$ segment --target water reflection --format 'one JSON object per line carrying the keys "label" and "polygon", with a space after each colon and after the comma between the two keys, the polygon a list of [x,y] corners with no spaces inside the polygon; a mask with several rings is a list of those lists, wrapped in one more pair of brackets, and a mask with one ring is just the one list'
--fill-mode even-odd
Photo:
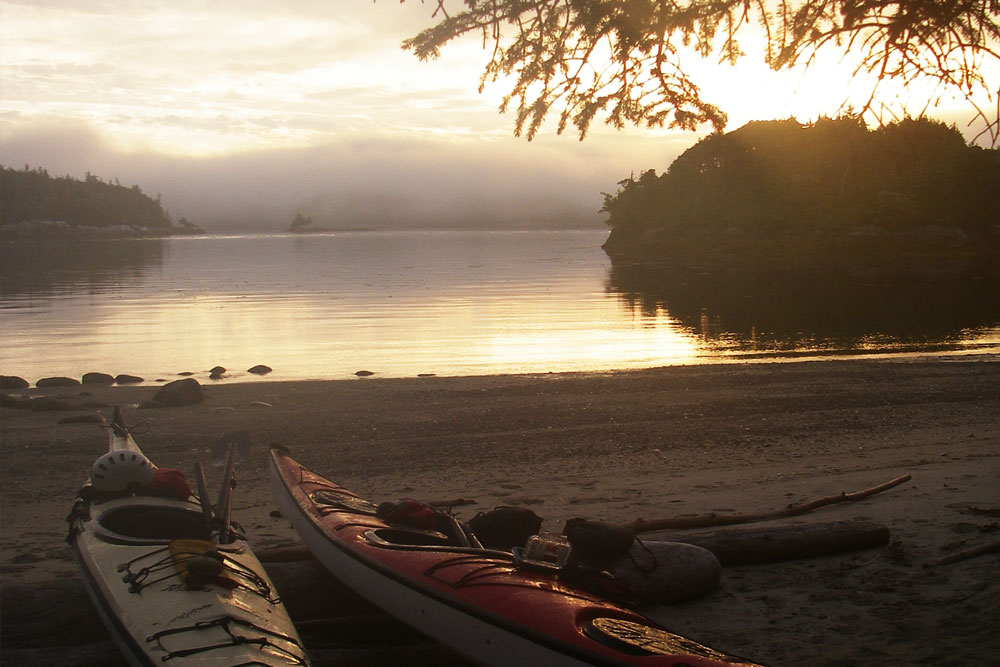
{"label": "water reflection", "polygon": [[[0,301],[1,371],[31,379],[53,375],[79,376],[90,371],[133,374],[155,381],[186,370],[201,374],[218,364],[233,370],[232,378],[247,377],[243,369],[262,362],[277,370],[270,378],[291,379],[346,377],[362,367],[383,376],[442,375],[593,370],[683,363],[694,358],[691,340],[667,327],[646,329],[639,320],[624,314],[603,288],[609,259],[600,247],[605,231],[553,232],[430,232],[342,233],[305,237],[291,235],[173,238],[137,247],[144,252],[85,252],[71,259],[41,247],[48,256],[6,267],[11,278]],[[108,246],[122,248],[129,244],[117,240]]]}
{"label": "water reflection", "polygon": [[158,240],[3,245],[0,304],[0,372],[32,380],[50,375],[80,376],[88,371],[135,374],[152,382],[190,370],[207,380],[207,370],[219,364],[234,371],[227,381],[248,377],[244,369],[263,362],[276,370],[271,379],[339,378],[364,368],[384,377],[603,370],[717,361],[730,356],[778,355],[791,357],[829,350],[898,351],[900,345],[975,349],[985,341],[1000,347],[997,272],[977,277],[954,272],[925,275],[802,275],[776,271],[699,273],[611,263],[601,247],[606,231],[569,232],[433,232],[339,233],[310,237],[288,235],[174,238]]}
{"label": "water reflection", "polygon": [[994,267],[933,267],[921,271],[884,269],[880,270],[798,271],[759,268],[702,270],[614,261],[609,271],[607,286],[631,312],[640,312],[651,321],[668,316],[683,329],[697,336],[702,346],[713,352],[752,353],[794,353],[965,349],[979,345],[995,345],[1000,337],[1000,272]]}
{"label": "water reflection", "polygon": [[25,298],[50,296],[61,293],[86,291],[97,292],[110,290],[137,282],[151,270],[162,265],[164,249],[163,239],[123,240],[51,240],[0,242],[0,298],[16,300]]}

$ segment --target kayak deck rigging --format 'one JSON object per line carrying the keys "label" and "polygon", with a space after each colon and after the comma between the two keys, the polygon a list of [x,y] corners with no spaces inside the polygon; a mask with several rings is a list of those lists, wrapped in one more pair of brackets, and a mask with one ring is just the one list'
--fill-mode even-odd
{"label": "kayak deck rigging", "polygon": [[[186,657],[211,651],[243,645],[253,645],[261,650],[268,649],[286,656],[300,666],[308,663],[301,657],[301,647],[296,638],[276,632],[235,616],[227,615],[210,620],[202,621],[186,626],[172,628],[155,633],[146,639],[147,643],[155,642],[166,654],[160,659],[164,662],[174,658]],[[221,641],[213,644],[173,650],[164,645],[163,639],[189,633],[196,633],[217,628],[221,628],[230,639],[226,641]],[[263,634],[259,636],[247,636],[234,632],[233,625]],[[279,640],[300,649],[298,654],[272,641]]]}
{"label": "kayak deck rigging", "polygon": [[[167,546],[136,557],[118,566],[118,571],[124,573],[122,580],[130,585],[130,592],[140,593],[143,588],[176,577],[187,587],[203,587],[207,584],[213,584],[227,589],[240,588],[261,597],[272,604],[278,604],[282,601],[259,572],[227,556],[210,543],[198,540],[176,540]],[[194,559],[212,558],[218,565],[219,571],[209,578],[201,577],[199,582],[192,582],[192,571],[188,566]],[[157,578],[150,580],[150,576],[161,575]]]}

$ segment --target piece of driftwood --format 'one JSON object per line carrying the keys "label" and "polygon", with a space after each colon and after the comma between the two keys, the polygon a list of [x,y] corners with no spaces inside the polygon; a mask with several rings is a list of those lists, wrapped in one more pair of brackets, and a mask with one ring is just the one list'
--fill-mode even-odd
{"label": "piece of driftwood", "polygon": [[702,515],[647,520],[639,518],[626,526],[636,533],[640,533],[670,529],[691,529],[748,523],[785,517],[797,516],[827,505],[842,502],[857,501],[899,485],[911,479],[911,475],[907,474],[877,486],[857,492],[836,494],[807,502],[788,506],[781,510],[750,514],[733,514],[727,515],[713,513]]}
{"label": "piece of driftwood", "polygon": [[949,564],[965,560],[989,553],[1000,552],[1000,540],[991,542],[966,549],[958,551],[940,558],[928,564],[929,567],[935,567]]}
{"label": "piece of driftwood", "polygon": [[682,534],[670,534],[666,539],[700,546],[712,552],[723,566],[755,564],[828,556],[854,551],[883,547],[889,542],[890,534],[888,528],[874,522],[859,520],[846,520],[820,523],[731,528]]}

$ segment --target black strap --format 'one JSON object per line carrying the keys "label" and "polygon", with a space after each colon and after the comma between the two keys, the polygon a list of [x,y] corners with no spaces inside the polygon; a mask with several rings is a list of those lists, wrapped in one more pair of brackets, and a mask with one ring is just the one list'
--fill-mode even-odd
{"label": "black strap", "polygon": [[[159,631],[146,639],[147,643],[155,641],[168,654],[160,659],[165,662],[173,658],[184,657],[214,650],[241,645],[256,645],[261,649],[269,647],[288,656],[298,664],[305,665],[304,650],[295,638],[264,628],[245,620],[230,616],[224,616],[212,620],[195,622],[193,625]],[[231,638],[228,642],[172,651],[167,650],[160,640],[164,637],[183,633],[208,629],[220,626]],[[239,626],[261,633],[263,636],[251,637],[236,634],[231,626]],[[279,639],[299,649],[298,654],[273,642],[271,638]]]}

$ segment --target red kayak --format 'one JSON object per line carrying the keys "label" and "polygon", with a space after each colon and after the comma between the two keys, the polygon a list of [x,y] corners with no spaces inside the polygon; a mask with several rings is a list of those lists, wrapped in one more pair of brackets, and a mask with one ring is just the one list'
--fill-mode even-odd
{"label": "red kayak", "polygon": [[272,449],[270,457],[273,496],[278,506],[314,555],[341,581],[390,614],[478,663],[497,666],[544,665],[548,667],[592,665],[648,665],[652,667],[717,667],[755,664],[721,653],[666,630],[648,618],[597,593],[576,573],[569,584],[567,572],[550,558],[530,560],[517,548],[510,552],[483,548],[468,530],[452,518],[438,524],[434,530],[387,522],[377,515],[377,506],[302,466],[280,449]]}

